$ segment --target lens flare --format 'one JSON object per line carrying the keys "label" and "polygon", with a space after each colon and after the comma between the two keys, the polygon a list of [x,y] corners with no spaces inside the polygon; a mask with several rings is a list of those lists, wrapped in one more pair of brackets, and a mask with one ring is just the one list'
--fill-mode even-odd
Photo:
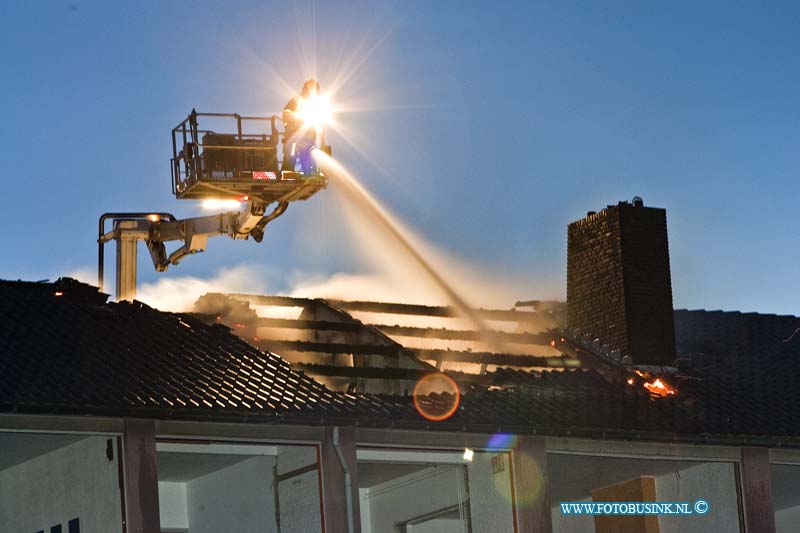
{"label": "lens flare", "polygon": [[308,98],[301,99],[297,113],[298,118],[302,119],[305,127],[319,128],[323,126],[331,123],[334,111],[329,97],[325,95],[314,95]]}
{"label": "lens flare", "polygon": [[413,400],[415,408],[419,414],[428,420],[436,422],[446,420],[456,412],[460,402],[460,394],[457,383],[448,375],[441,373],[430,373],[421,378],[416,385],[413,392]]}
{"label": "lens flare", "polygon": [[539,502],[545,493],[545,488],[546,480],[542,472],[543,471],[538,460],[522,450],[518,450],[514,452],[516,457],[513,469],[515,478],[519,475],[518,472],[524,472],[528,474],[525,480],[519,480],[524,484],[525,490],[515,491],[516,503],[519,505],[528,506]]}
{"label": "lens flare", "polygon": [[502,433],[495,433],[490,438],[487,444],[487,449],[492,450],[505,450],[512,449],[516,444],[516,436],[512,434]]}

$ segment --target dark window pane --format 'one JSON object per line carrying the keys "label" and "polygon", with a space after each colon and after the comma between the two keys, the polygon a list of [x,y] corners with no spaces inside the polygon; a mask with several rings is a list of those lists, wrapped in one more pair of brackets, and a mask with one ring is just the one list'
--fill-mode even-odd
{"label": "dark window pane", "polygon": [[68,522],[68,533],[80,533],[80,529],[79,518],[74,518]]}
{"label": "dark window pane", "polygon": [[[770,464],[770,474],[772,489],[772,498],[775,522],[775,532],[780,533],[792,533],[797,531],[797,525],[800,518],[800,463],[800,453],[786,451],[782,451],[786,464]],[[795,461],[795,464],[790,464],[790,461]]]}

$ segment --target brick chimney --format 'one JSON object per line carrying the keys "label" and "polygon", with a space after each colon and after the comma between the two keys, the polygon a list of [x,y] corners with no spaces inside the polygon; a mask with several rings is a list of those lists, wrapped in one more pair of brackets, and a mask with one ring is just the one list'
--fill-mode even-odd
{"label": "brick chimney", "polygon": [[665,209],[644,206],[641,198],[635,197],[632,203],[622,202],[597,212],[589,212],[585,218],[568,225],[567,326],[572,334],[589,340],[625,363],[639,365],[672,365],[675,358],[675,341],[666,217]]}

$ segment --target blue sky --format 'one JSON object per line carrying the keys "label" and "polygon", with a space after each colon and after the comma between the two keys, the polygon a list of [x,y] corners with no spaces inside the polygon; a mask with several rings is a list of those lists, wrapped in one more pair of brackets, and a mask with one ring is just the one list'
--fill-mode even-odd
{"label": "blue sky", "polygon": [[[334,133],[334,152],[386,205],[434,244],[464,259],[526,280],[528,288],[519,298],[564,297],[566,224],[589,211],[637,195],[668,212],[675,306],[800,314],[798,207],[800,196],[800,7],[796,3],[684,2],[154,2],[123,3],[70,1],[0,3],[1,104],[0,165],[4,174],[5,222],[0,278],[41,279],[95,267],[97,217],[104,211],[165,210],[184,216],[197,213],[197,206],[175,201],[169,189],[169,130],[192,109],[250,113],[279,111],[290,95],[275,74],[298,88],[315,64],[323,88],[344,70],[354,72],[336,97],[363,110],[338,116],[358,150]],[[337,227],[341,207],[323,193],[272,223],[263,244],[217,239],[203,256],[191,258],[165,276],[212,277],[220,268],[258,264],[269,274],[268,288],[283,291],[299,273],[326,275],[363,269],[346,239],[326,234],[324,253],[314,249],[313,227]],[[140,280],[150,283],[157,278],[141,249]]]}

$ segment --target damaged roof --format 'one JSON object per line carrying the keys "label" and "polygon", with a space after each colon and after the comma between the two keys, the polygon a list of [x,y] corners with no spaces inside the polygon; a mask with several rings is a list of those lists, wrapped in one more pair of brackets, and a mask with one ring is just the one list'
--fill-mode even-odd
{"label": "damaged roof", "polygon": [[[679,357],[673,382],[679,390],[675,396],[655,397],[638,382],[629,383],[630,372],[620,368],[585,368],[527,371],[501,368],[487,375],[488,384],[475,385],[463,395],[457,412],[444,422],[431,422],[418,415],[409,396],[335,393],[291,366],[278,356],[253,347],[223,326],[205,323],[189,315],[160,312],[138,302],[111,303],[95,288],[66,278],[53,283],[0,282],[0,412],[129,415],[168,418],[238,419],[271,422],[358,424],[363,426],[542,434],[719,442],[732,440],[800,447],[800,395],[795,384],[800,374],[800,318],[783,316],[679,310],[674,313]],[[433,403],[450,399],[433,395],[423,401]]]}
{"label": "damaged roof", "polygon": [[194,413],[263,411],[273,413],[296,412],[335,411],[349,402],[346,396],[333,393],[309,377],[291,370],[288,364],[278,356],[260,351],[229,332],[225,326],[208,325],[192,317],[160,312],[138,302],[107,303],[107,296],[95,288],[70,279],[62,279],[54,283],[0,282],[0,411],[64,413],[155,413],[169,415],[177,412]]}

